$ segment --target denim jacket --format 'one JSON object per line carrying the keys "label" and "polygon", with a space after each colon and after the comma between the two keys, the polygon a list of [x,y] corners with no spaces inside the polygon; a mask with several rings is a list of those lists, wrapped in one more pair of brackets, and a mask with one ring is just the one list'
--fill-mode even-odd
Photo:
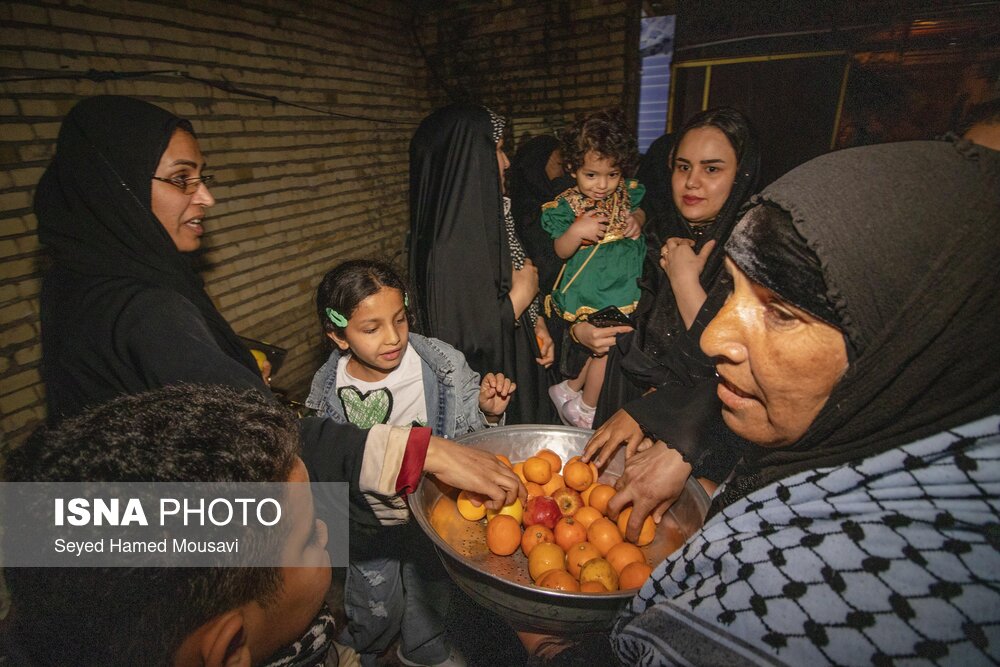
{"label": "denim jacket", "polygon": [[[428,421],[434,435],[451,438],[491,426],[479,408],[480,376],[468,366],[462,353],[441,340],[410,333],[408,343],[421,359],[423,385]],[[327,361],[314,376],[309,396],[306,401],[307,406],[317,411],[318,416],[330,418],[339,423],[348,423],[342,404],[337,394],[337,368],[339,360],[344,353],[335,348]]]}

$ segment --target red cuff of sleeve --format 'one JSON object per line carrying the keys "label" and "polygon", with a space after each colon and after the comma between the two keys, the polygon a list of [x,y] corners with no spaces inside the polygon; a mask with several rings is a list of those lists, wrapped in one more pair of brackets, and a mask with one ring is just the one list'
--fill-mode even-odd
{"label": "red cuff of sleeve", "polygon": [[428,427],[412,427],[406,444],[406,448],[396,481],[395,488],[397,494],[407,495],[415,490],[421,478],[432,430]]}

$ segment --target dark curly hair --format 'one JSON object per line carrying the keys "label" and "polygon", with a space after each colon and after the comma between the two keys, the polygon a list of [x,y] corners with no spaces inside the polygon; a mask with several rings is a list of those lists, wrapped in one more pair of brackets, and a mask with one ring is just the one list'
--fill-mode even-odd
{"label": "dark curly hair", "polygon": [[573,173],[583,165],[587,152],[593,151],[608,159],[622,171],[623,175],[631,175],[638,162],[637,142],[629,128],[622,110],[618,108],[609,108],[587,114],[578,116],[576,121],[564,130],[560,138],[562,155],[567,171]]}
{"label": "dark curly hair", "polygon": [[[56,428],[40,427],[25,444],[10,454],[3,469],[5,482],[133,481],[168,482],[209,481],[252,482],[284,482],[292,472],[300,446],[296,416],[254,391],[239,391],[225,387],[180,384],[140,394],[125,395],[61,422]],[[12,636],[39,664],[112,667],[138,665],[167,665],[184,639],[199,626],[226,611],[254,600],[267,609],[277,598],[283,584],[278,567],[26,568],[6,568],[4,572],[12,597]],[[269,534],[264,541],[283,537]]]}

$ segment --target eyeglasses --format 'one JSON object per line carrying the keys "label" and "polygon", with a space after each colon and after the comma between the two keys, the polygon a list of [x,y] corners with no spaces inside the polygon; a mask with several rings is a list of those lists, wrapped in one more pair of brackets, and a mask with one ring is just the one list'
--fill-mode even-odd
{"label": "eyeglasses", "polygon": [[191,195],[196,192],[200,184],[207,184],[215,179],[214,175],[204,175],[200,177],[186,178],[179,177],[169,178],[160,177],[153,175],[152,179],[170,184],[180,189],[187,195]]}

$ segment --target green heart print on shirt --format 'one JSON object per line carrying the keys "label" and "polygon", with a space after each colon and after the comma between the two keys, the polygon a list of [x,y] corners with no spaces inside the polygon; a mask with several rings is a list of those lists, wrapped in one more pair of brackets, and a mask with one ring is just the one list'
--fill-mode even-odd
{"label": "green heart print on shirt", "polygon": [[392,411],[393,400],[391,392],[385,387],[362,394],[355,386],[346,386],[338,389],[338,396],[342,402],[347,420],[352,424],[362,429],[368,429],[375,425],[387,423]]}

